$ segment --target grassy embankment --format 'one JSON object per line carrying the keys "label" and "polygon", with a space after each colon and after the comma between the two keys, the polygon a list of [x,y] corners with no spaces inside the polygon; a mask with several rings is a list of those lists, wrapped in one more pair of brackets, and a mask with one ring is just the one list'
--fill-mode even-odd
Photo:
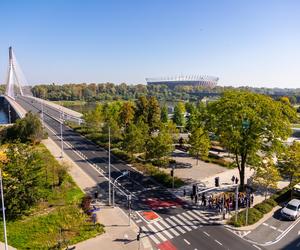
{"label": "grassy embankment", "polygon": [[[49,188],[44,190],[46,198],[38,203],[35,207],[31,209],[27,215],[13,221],[7,221],[8,244],[18,249],[59,249],[59,245],[66,248],[66,244],[73,244],[82,241],[100,234],[104,232],[103,226],[99,224],[93,225],[88,216],[81,211],[80,204],[84,194],[74,182],[70,176],[66,175],[60,186],[54,184],[58,182],[54,174],[59,167],[59,164],[46,148],[42,145],[34,146],[34,150],[39,152],[42,156],[42,160],[48,172],[46,181],[49,183]],[[3,232],[1,229],[0,238],[3,239]],[[2,221],[0,226],[2,227]]]}

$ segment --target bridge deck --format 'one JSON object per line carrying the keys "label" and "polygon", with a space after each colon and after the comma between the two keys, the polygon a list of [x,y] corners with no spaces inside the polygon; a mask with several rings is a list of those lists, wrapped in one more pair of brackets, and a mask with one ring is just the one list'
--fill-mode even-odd
{"label": "bridge deck", "polygon": [[18,104],[15,100],[6,95],[2,96],[7,100],[8,103],[9,101],[10,106],[14,109],[20,118],[23,118],[27,112],[26,111],[23,107]]}

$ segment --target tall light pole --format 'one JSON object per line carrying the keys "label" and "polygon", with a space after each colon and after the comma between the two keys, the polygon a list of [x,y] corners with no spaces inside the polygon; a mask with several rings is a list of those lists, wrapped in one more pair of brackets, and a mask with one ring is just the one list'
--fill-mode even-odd
{"label": "tall light pole", "polygon": [[11,113],[10,104],[8,104],[8,114],[9,124],[11,124]]}
{"label": "tall light pole", "polygon": [[42,125],[44,129],[44,109],[43,100],[41,100],[41,111]]}
{"label": "tall light pole", "polygon": [[108,165],[109,177],[109,205],[111,205],[111,147],[110,143],[111,145],[110,130],[110,125],[108,129],[109,131],[108,130],[109,134],[109,144],[108,157],[108,161],[109,167]]}
{"label": "tall light pole", "polygon": [[4,198],[3,191],[2,174],[1,167],[0,170],[0,180],[1,196],[2,206],[3,222],[4,233],[5,245],[5,250],[8,250],[7,236],[6,229],[6,224],[5,211]]}
{"label": "tall light pole", "polygon": [[63,149],[64,151],[63,146],[63,125],[62,127],[63,123],[62,113],[60,113],[61,117],[60,128],[60,133],[61,137],[60,135],[61,139],[61,158],[63,158]]}

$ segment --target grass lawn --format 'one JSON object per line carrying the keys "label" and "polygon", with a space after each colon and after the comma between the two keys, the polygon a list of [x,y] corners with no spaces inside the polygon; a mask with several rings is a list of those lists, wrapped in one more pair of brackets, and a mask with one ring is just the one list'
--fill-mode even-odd
{"label": "grass lawn", "polygon": [[[62,247],[66,246],[66,242],[73,244],[96,236],[104,232],[104,227],[98,223],[95,227],[87,215],[82,212],[80,205],[84,193],[80,190],[68,174],[60,186],[54,185],[52,189],[51,184],[49,190],[45,190],[47,198],[39,203],[29,211],[27,215],[14,221],[7,221],[8,244],[18,249],[58,249],[59,242],[62,242]],[[41,153],[45,164],[49,172],[47,179],[48,183],[54,183],[57,181],[51,171],[59,168],[59,164],[46,148],[42,145],[39,145],[34,148]],[[1,225],[0,237],[3,239],[2,225]]]}

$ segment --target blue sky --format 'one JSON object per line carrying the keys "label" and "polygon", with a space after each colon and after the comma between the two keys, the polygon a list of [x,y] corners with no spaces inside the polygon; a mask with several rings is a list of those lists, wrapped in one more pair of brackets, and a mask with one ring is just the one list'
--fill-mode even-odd
{"label": "blue sky", "polygon": [[145,77],[198,74],[218,76],[220,85],[241,85],[275,87],[300,87],[300,1],[280,0],[253,0],[249,1],[237,0],[121,0],[18,0],[0,0],[0,79],[4,80],[7,64],[7,48],[12,45],[18,60],[27,78],[30,83],[108,82],[145,83]]}

